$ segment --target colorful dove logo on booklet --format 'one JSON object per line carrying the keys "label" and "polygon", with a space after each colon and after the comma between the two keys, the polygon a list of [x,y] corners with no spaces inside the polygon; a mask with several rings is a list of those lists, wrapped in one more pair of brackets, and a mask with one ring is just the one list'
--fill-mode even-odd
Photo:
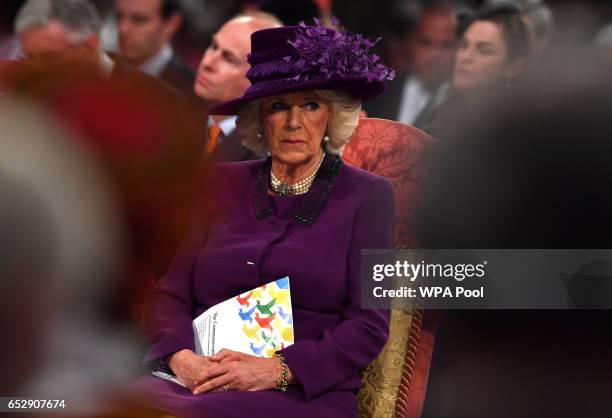
{"label": "colorful dove logo on booklet", "polygon": [[229,299],[212,307],[196,318],[193,322],[194,333],[196,341],[196,354],[206,356],[212,356],[224,348],[261,357],[273,357],[274,353],[294,343],[293,321],[289,277],[284,277]]}

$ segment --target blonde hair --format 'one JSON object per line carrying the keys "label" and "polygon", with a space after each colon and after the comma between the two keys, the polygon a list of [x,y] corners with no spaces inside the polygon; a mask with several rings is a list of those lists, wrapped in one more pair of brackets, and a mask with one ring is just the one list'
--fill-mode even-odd
{"label": "blonde hair", "polygon": [[[343,91],[335,90],[313,90],[314,94],[329,105],[329,115],[326,133],[330,139],[323,144],[327,153],[338,154],[349,140],[357,126],[361,109],[361,100],[353,98]],[[265,138],[261,135],[263,131],[260,108],[261,99],[245,103],[238,110],[238,118],[236,124],[244,146],[256,152],[268,152],[268,147]]]}

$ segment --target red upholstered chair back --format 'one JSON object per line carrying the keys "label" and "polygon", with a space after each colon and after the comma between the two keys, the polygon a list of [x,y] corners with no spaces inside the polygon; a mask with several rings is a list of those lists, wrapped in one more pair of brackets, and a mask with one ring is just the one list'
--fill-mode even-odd
{"label": "red upholstered chair back", "polygon": [[[422,411],[435,338],[435,322],[431,322],[423,310],[392,310],[389,340],[380,354],[366,369],[362,378],[363,384],[358,396],[360,418],[419,418]],[[390,179],[394,186],[396,210],[395,217],[395,242],[397,248],[413,248],[418,246],[415,237],[413,217],[418,196],[424,153],[433,140],[425,132],[408,125],[383,119],[363,118],[350,141],[345,148],[342,156],[345,162]]]}
{"label": "red upholstered chair back", "polygon": [[426,147],[434,141],[426,133],[412,126],[388,120],[372,118],[362,118],[353,136],[342,154],[343,159],[347,163],[387,178],[392,181],[395,193],[396,216],[395,231],[396,247],[411,248],[416,246],[412,217],[415,209],[414,201],[418,198],[418,184],[422,170],[422,161]]}

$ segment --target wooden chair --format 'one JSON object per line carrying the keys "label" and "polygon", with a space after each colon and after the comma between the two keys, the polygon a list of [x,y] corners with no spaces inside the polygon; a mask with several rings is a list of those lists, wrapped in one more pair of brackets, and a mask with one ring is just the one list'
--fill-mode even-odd
{"label": "wooden chair", "polygon": [[[389,340],[381,353],[365,370],[362,379],[362,387],[358,395],[360,418],[415,418],[421,415],[435,338],[435,322],[429,320],[423,310],[416,309],[392,310]],[[363,118],[359,123],[357,130],[344,150],[342,156],[345,162],[390,179],[394,185],[396,207],[395,220],[395,239],[397,248],[417,248],[414,232],[413,218],[415,207],[414,202],[418,197],[423,157],[427,148],[434,141],[424,132],[411,126],[383,119]]]}

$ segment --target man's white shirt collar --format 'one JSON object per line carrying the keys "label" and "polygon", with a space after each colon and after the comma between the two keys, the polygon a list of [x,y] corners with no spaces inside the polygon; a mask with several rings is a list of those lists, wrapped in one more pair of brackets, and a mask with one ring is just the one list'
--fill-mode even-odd
{"label": "man's white shirt collar", "polygon": [[406,81],[403,87],[401,103],[398,114],[398,121],[407,124],[412,124],[417,118],[432,97],[432,93],[425,88],[422,82],[415,77],[409,77]]}
{"label": "man's white shirt collar", "polygon": [[150,75],[155,77],[159,77],[168,64],[172,58],[173,54],[173,48],[168,44],[166,44],[157,55],[154,56],[145,62],[140,66],[140,70]]}
{"label": "man's white shirt collar", "polygon": [[[224,136],[227,137],[236,129],[236,124],[237,116],[231,116],[224,119],[224,120],[217,124],[223,133]],[[209,115],[208,121],[208,125],[211,126],[216,123],[214,119]]]}

